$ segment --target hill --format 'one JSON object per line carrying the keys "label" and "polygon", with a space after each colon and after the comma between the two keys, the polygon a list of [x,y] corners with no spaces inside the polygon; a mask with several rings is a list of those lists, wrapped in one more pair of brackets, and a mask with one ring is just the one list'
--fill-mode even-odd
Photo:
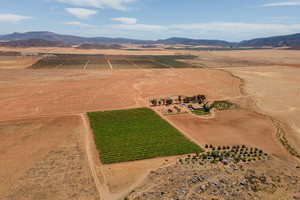
{"label": "hill", "polygon": [[268,46],[277,47],[292,46],[297,43],[300,43],[300,33],[295,34],[282,36],[278,36],[263,38],[259,38],[246,41],[243,41],[238,44],[238,46],[249,47]]}
{"label": "hill", "polygon": [[81,49],[121,49],[122,47],[121,45],[115,44],[110,45],[97,43],[85,43],[76,48]]}
{"label": "hill", "polygon": [[26,48],[31,47],[67,47],[71,46],[60,42],[54,41],[49,41],[42,39],[31,39],[29,40],[18,40],[6,42],[0,42],[0,46],[7,47],[22,47]]}
{"label": "hill", "polygon": [[200,45],[217,46],[231,46],[235,43],[226,42],[228,41],[218,40],[199,40],[184,38],[173,37],[165,40],[158,40],[157,43],[172,45],[178,44],[191,45]]}
{"label": "hill", "polygon": [[[154,40],[140,40],[124,38],[93,37],[83,37],[68,35],[63,35],[45,31],[43,32],[34,32],[20,33],[16,33],[5,35],[0,36],[0,41],[7,41],[24,40],[39,39],[68,44],[98,43],[107,44],[140,44],[149,45],[158,44],[173,45],[177,44],[190,45],[203,45],[207,46],[238,47],[261,47],[265,46],[280,47],[289,46],[296,49],[299,47],[292,47],[300,43],[300,33],[296,34],[282,36],[278,36],[263,38],[258,38],[250,40],[243,41],[238,43],[234,43],[221,40],[216,40],[194,39],[174,37],[166,39]],[[88,46],[84,46],[81,48],[92,48],[89,44]],[[97,48],[103,48],[98,46]]]}

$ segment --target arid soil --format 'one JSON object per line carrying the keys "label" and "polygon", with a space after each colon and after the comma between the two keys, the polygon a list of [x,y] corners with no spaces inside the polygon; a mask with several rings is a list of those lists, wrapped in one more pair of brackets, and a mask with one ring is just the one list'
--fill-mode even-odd
{"label": "arid soil", "polygon": [[87,161],[84,142],[84,131],[82,128],[81,118],[77,116],[67,116],[63,117],[50,117],[0,122],[0,199],[74,199],[99,199]]}
{"label": "arid soil", "polygon": [[259,199],[267,200],[282,199],[290,200],[300,198],[299,185],[299,173],[295,173],[295,169],[288,169],[273,160],[251,163],[242,163],[234,165],[236,170],[229,166],[225,166],[216,164],[206,165],[199,165],[199,163],[191,164],[185,164],[177,163],[171,166],[152,171],[145,182],[138,188],[131,192],[128,198],[137,200],[150,199],[186,199],[191,200],[230,199],[234,200]]}
{"label": "arid soil", "polygon": [[31,65],[36,62],[40,58],[28,57],[24,57],[6,56],[0,56],[0,69],[23,69]]}
{"label": "arid soil", "polygon": [[226,111],[216,111],[216,116],[212,119],[202,119],[190,114],[171,115],[165,116],[166,119],[187,134],[193,138],[202,146],[206,144],[211,144],[216,146],[231,145],[239,144],[240,145],[252,146],[262,148],[267,152],[271,154],[275,154],[277,156],[288,156],[287,152],[277,140],[276,137],[277,130],[272,121],[261,116],[246,110],[230,110]]}
{"label": "arid soil", "polygon": [[[191,53],[199,56],[198,62],[205,67],[213,67],[222,69],[205,68],[201,69],[102,70],[40,70],[16,69],[16,65],[0,70],[0,199],[99,199],[106,200],[121,199],[128,195],[130,199],[176,199],[176,195],[186,199],[200,198],[207,199],[223,197],[214,195],[215,180],[223,184],[216,185],[218,193],[225,184],[232,187],[238,195],[230,199],[286,199],[299,198],[299,172],[296,167],[300,162],[289,154],[276,138],[277,128],[266,114],[279,119],[291,144],[298,148],[299,97],[297,93],[299,82],[299,68],[281,65],[299,64],[299,57],[297,51],[267,50],[246,51],[206,52],[193,51],[181,53]],[[241,144],[258,147],[271,154],[271,160],[259,163],[243,164],[243,169],[233,171],[227,167],[211,165],[195,167],[177,165],[178,156],[107,165],[101,164],[90,130],[85,127],[84,112],[149,106],[149,98],[182,94],[185,95],[205,94],[209,100],[230,100],[240,105],[242,110],[216,111],[212,119],[202,119],[190,114],[171,115],[163,117],[186,135],[201,145],[208,143],[216,145]],[[116,50],[75,50],[67,48],[40,48],[38,49],[19,49],[23,52],[61,52],[105,54],[124,54],[173,55],[175,51],[150,51],[140,52]],[[206,176],[205,180],[192,184],[188,182],[196,174]],[[202,185],[209,183],[206,191],[197,193]],[[258,193],[252,190],[252,181],[257,182]],[[260,183],[262,175],[270,182]],[[243,184],[239,184],[245,179],[250,182]],[[209,62],[202,61],[209,57]],[[222,191],[230,191],[223,187]],[[21,63],[17,67],[23,68]],[[248,180],[250,175],[253,180]],[[243,78],[245,82],[238,78]]]}
{"label": "arid soil", "polygon": [[11,119],[23,117],[66,113],[83,112],[97,110],[104,110],[146,106],[148,105],[148,99],[153,96],[178,94],[193,95],[201,93],[206,95],[210,98],[219,98],[219,99],[237,96],[239,95],[238,89],[239,80],[233,77],[227,72],[218,71],[211,69],[179,69],[177,70],[108,70],[98,71],[66,70],[4,70],[0,71],[0,97],[0,119]]}

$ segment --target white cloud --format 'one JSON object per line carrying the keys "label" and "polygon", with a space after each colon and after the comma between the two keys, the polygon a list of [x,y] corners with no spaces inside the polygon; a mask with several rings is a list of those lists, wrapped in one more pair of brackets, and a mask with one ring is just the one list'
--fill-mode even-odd
{"label": "white cloud", "polygon": [[115,25],[116,24],[112,25],[106,25],[106,28],[122,30],[139,31],[162,31],[167,30],[167,28],[163,26],[159,25],[155,25],[141,24],[121,24]]}
{"label": "white cloud", "polygon": [[71,22],[67,22],[64,24],[77,26],[79,27],[84,28],[90,28],[97,27],[97,26],[84,23],[77,21],[69,21]]}
{"label": "white cloud", "polygon": [[271,3],[263,4],[255,7],[269,7],[284,6],[291,6],[300,5],[300,1],[290,1],[288,2],[281,2]]}
{"label": "white cloud", "polygon": [[32,17],[20,15],[8,14],[0,14],[0,22],[14,23],[18,23],[19,21],[29,19],[33,19]]}
{"label": "white cloud", "polygon": [[227,34],[230,33],[234,34],[243,33],[259,33],[266,32],[273,33],[276,35],[278,33],[286,33],[291,32],[300,31],[300,24],[287,25],[277,24],[261,24],[247,23],[225,22],[214,22],[210,23],[206,23],[186,24],[172,25],[171,28],[185,30],[191,30],[200,32],[204,33],[206,32],[213,31],[222,32]]}
{"label": "white cloud", "polygon": [[140,24],[137,23],[138,20],[135,18],[120,17],[118,18],[113,18],[110,20],[122,22],[121,23],[123,24],[113,24],[107,25],[104,27],[111,29],[119,30],[136,31],[156,31],[156,32],[160,31],[167,30],[167,27],[166,27],[159,25]]}
{"label": "white cloud", "polygon": [[136,24],[137,23],[137,19],[135,18],[120,17],[118,18],[112,18],[111,20],[116,21],[123,22],[121,23],[128,24]]}
{"label": "white cloud", "polygon": [[66,11],[78,18],[83,19],[87,19],[91,16],[97,14],[98,12],[97,10],[93,10],[82,8],[65,8]]}
{"label": "white cloud", "polygon": [[119,10],[128,10],[127,4],[133,3],[137,1],[138,0],[56,0],[59,2],[79,6],[91,7],[100,8],[109,8]]}

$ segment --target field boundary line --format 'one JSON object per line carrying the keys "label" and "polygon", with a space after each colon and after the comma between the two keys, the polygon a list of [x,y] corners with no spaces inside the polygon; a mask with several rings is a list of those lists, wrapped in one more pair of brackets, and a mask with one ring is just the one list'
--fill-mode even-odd
{"label": "field boundary line", "polygon": [[85,113],[81,113],[80,115],[82,119],[85,131],[85,139],[86,145],[85,143],[86,149],[86,150],[88,161],[91,171],[92,175],[94,179],[97,190],[99,194],[101,200],[101,185],[97,175],[93,160],[91,151],[90,140],[90,130],[88,125],[87,116]]}
{"label": "field boundary line", "polygon": [[107,61],[110,67],[110,69],[113,69],[113,67],[110,62],[108,58]]}
{"label": "field boundary line", "polygon": [[69,61],[71,60],[69,58],[68,60],[59,65],[54,68],[54,69],[58,69],[56,68],[60,67]]}
{"label": "field boundary line", "polygon": [[84,71],[86,69],[91,59],[89,59],[83,69]]}
{"label": "field boundary line", "polygon": [[141,70],[141,68],[137,65],[128,59],[126,60],[136,67]]}
{"label": "field boundary line", "polygon": [[150,59],[152,62],[165,66],[169,68],[174,69],[174,68],[166,64],[165,64],[158,62],[155,60]]}

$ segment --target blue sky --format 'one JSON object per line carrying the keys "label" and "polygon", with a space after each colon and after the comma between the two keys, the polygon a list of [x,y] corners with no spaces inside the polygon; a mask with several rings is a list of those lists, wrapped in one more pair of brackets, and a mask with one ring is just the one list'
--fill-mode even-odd
{"label": "blue sky", "polygon": [[25,0],[0,0],[0,34],[6,34],[14,32],[41,31],[50,31],[62,34],[67,34],[92,37],[96,36],[115,37],[123,37],[139,39],[164,39],[170,37],[185,37],[199,39],[219,39],[231,41],[238,41],[260,37],[289,34],[300,32],[300,0],[183,0]]}

